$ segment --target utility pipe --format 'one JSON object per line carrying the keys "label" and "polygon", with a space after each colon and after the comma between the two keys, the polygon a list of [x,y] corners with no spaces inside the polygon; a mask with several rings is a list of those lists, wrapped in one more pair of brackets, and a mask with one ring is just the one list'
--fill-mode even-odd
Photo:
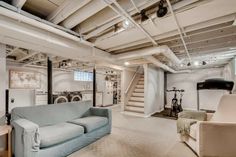
{"label": "utility pipe", "polygon": [[151,56],[148,56],[144,58],[149,61],[158,67],[159,67],[169,72],[174,73],[188,73],[192,71],[188,70],[185,70],[177,71],[162,63],[157,59],[155,57]]}
{"label": "utility pipe", "polygon": [[158,60],[152,56],[149,56],[144,58],[149,61],[155,65],[163,69],[172,73],[176,73],[176,71],[168,66],[162,63]]}
{"label": "utility pipe", "polygon": [[163,46],[147,48],[135,51],[130,51],[130,52],[117,55],[114,55],[114,59],[119,60],[124,60],[140,58],[147,56],[163,54],[165,56],[169,59],[176,64],[179,64],[181,62],[179,58],[167,47],[169,46],[164,45]]}
{"label": "utility pipe", "polygon": [[138,29],[142,31],[145,35],[153,44],[153,45],[157,46],[158,45],[157,43],[151,36],[142,26],[135,22],[135,20],[122,8],[119,4],[119,3],[114,0],[111,1],[116,5],[116,7],[120,10],[118,10],[115,8],[105,0],[103,1],[108,4],[109,7],[121,16],[123,17],[135,25]]}
{"label": "utility pipe", "polygon": [[190,62],[192,62],[191,57],[188,50],[186,43],[183,36],[182,32],[180,28],[181,28],[176,16],[174,12],[171,4],[169,0],[166,0],[172,15],[177,26],[178,31],[184,47]]}
{"label": "utility pipe", "polygon": [[135,0],[130,0],[137,12],[140,13],[140,11],[134,1]]}

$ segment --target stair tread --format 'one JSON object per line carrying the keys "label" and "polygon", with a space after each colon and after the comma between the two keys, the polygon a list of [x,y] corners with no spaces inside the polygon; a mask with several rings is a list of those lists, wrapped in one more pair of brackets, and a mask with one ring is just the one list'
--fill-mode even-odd
{"label": "stair tread", "polygon": [[144,113],[144,111],[140,111],[128,109],[125,109],[125,111],[133,112],[140,113]]}

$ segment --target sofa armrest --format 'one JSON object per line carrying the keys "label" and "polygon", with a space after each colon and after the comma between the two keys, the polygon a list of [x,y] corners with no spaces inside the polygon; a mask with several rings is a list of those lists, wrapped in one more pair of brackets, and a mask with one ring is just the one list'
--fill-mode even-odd
{"label": "sofa armrest", "polygon": [[39,132],[39,126],[36,124],[26,119],[17,119],[11,123],[13,127],[14,145],[14,153],[15,157],[36,157],[37,152],[38,152],[40,147]]}
{"label": "sofa armrest", "polygon": [[108,119],[108,124],[110,128],[110,132],[111,131],[112,119],[112,113],[111,109],[105,108],[93,107],[89,109],[91,110],[90,111],[91,115],[100,116],[109,118]]}
{"label": "sofa armrest", "polygon": [[205,121],[207,119],[207,115],[205,111],[183,111],[178,114],[178,118],[181,118],[194,119],[202,121]]}
{"label": "sofa armrest", "polygon": [[212,156],[231,157],[236,156],[236,151],[235,147],[236,141],[236,123],[229,123],[209,122],[198,122],[199,132],[197,130],[197,150],[200,157],[207,156]]}

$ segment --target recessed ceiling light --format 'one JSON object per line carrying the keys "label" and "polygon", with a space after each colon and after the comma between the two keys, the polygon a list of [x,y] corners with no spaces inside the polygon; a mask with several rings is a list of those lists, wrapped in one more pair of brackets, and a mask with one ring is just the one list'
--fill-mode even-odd
{"label": "recessed ceiling light", "polygon": [[129,27],[130,25],[130,21],[126,20],[124,21],[123,22],[123,26],[125,29]]}
{"label": "recessed ceiling light", "polygon": [[194,61],[194,65],[197,66],[199,66],[199,61]]}
{"label": "recessed ceiling light", "polygon": [[127,66],[131,64],[128,62],[124,62],[124,66],[125,65]]}
{"label": "recessed ceiling light", "polygon": [[180,64],[180,67],[184,67],[184,64]]}

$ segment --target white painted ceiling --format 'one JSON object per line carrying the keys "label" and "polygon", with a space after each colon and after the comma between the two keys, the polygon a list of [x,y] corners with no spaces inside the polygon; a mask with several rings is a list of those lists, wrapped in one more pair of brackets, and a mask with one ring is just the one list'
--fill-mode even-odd
{"label": "white painted ceiling", "polygon": [[[123,28],[123,23],[126,19],[115,12],[112,8],[118,9],[112,0],[23,0],[16,0],[23,3],[20,9],[64,28],[70,30],[79,35],[85,40],[93,44],[98,48],[114,55],[154,46],[152,42],[148,39],[142,31],[133,25],[127,28]],[[232,25],[236,17],[236,0],[171,0],[171,4],[183,34],[186,45],[192,59],[192,63],[196,61],[200,62],[205,61],[209,64],[202,68],[218,66],[223,66],[235,57],[236,39],[236,26]],[[168,14],[161,18],[156,17],[156,12],[158,9],[159,0],[133,0],[134,4],[129,0],[117,0],[118,4],[154,39],[158,46],[167,45],[182,61],[181,65],[175,65],[162,56],[155,56],[160,61],[175,69],[184,69],[189,68],[187,65],[189,60],[182,42],[174,19],[168,6]],[[28,55],[39,60],[41,56],[37,54],[31,56],[31,50],[25,50],[24,47],[20,47],[13,51],[17,47],[13,46],[9,46],[9,58],[16,61],[25,55]],[[139,11],[144,10],[149,19],[141,23]],[[71,59],[70,56],[62,55],[62,60]],[[24,63],[31,63],[26,56]],[[59,51],[56,56],[60,56]]]}

